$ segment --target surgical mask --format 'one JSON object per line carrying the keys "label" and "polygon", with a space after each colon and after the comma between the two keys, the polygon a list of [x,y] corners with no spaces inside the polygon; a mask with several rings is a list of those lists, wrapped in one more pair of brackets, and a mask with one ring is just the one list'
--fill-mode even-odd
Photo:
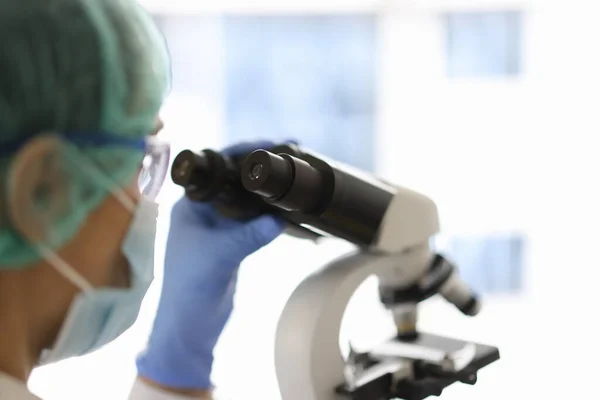
{"label": "surgical mask", "polygon": [[131,327],[137,318],[143,299],[154,277],[154,246],[158,213],[158,205],[142,195],[140,202],[135,208],[133,220],[122,247],[123,253],[130,263],[131,287],[126,289],[110,288],[94,288],[71,267],[52,252],[44,251],[44,258],[56,268],[63,276],[81,289],[81,293],[74,299],[57,339],[52,349],[44,351],[40,360],[41,365],[57,362],[65,359],[84,355],[94,351],[114,340]]}

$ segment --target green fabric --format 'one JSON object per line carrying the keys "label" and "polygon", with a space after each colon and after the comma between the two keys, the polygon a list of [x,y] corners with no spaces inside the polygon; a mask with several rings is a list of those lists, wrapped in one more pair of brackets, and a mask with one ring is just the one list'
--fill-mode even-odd
{"label": "green fabric", "polygon": [[[1,0],[0,8],[0,147],[5,143],[45,132],[79,132],[83,135],[101,131],[124,137],[141,138],[153,132],[157,115],[169,87],[170,74],[168,53],[164,40],[148,14],[133,0]],[[110,187],[76,167],[78,162],[89,162],[104,172],[116,185],[125,186],[135,178],[143,155],[138,151],[116,147],[79,149],[66,142],[64,147],[65,161],[63,169],[72,187],[66,212],[54,221],[49,246],[57,248],[65,244],[81,227],[91,212],[98,207],[110,193]],[[3,198],[0,202],[0,269],[21,268],[37,260],[39,256],[31,245],[23,241],[6,220]],[[10,158],[0,159],[0,180],[3,196],[7,193],[7,173],[11,162]]]}

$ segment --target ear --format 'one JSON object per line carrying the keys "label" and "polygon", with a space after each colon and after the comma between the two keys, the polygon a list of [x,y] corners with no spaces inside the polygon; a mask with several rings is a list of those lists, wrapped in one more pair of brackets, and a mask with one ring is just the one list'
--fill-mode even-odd
{"label": "ear", "polygon": [[38,135],[27,143],[14,157],[9,169],[7,179],[6,209],[8,218],[12,225],[23,238],[31,243],[45,244],[52,241],[52,229],[68,211],[69,205],[69,182],[65,166],[64,153],[64,144],[58,137],[51,135]]}

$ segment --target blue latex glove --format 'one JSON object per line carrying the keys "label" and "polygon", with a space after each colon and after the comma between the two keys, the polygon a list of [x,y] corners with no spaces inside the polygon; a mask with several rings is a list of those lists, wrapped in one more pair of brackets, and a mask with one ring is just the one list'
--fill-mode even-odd
{"label": "blue latex glove", "polygon": [[[285,224],[271,216],[264,216],[248,222],[233,221],[222,217],[211,205],[194,203],[184,197],[173,207],[165,257],[163,289],[153,329],[146,352],[139,357],[137,363],[139,375],[159,384],[176,389],[211,389],[210,377],[213,363],[213,350],[232,312],[238,267],[246,257],[269,243],[282,233]],[[243,154],[258,148],[272,147],[270,142],[256,142],[233,146],[224,151],[229,154]]]}

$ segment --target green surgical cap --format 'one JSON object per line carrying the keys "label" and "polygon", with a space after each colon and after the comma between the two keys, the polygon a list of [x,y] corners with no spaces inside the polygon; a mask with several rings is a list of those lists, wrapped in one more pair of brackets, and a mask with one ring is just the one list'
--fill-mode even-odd
{"label": "green surgical cap", "polygon": [[[168,54],[164,39],[147,13],[133,0],[1,0],[0,7],[0,147],[16,141],[26,140],[42,132],[74,133],[84,136],[104,132],[127,138],[142,138],[154,132],[157,115],[169,88],[170,71]],[[68,212],[56,219],[48,246],[55,249],[69,241],[83,225],[90,213],[96,209],[110,193],[109,185],[73,167],[77,163],[63,166],[69,175]],[[81,148],[64,143],[65,160],[91,163],[117,186],[127,186],[138,171],[144,153],[138,150],[115,147]],[[2,189],[0,204],[0,269],[22,268],[40,259],[37,251],[14,230],[6,216],[7,174],[14,154],[0,158],[0,182]]]}

